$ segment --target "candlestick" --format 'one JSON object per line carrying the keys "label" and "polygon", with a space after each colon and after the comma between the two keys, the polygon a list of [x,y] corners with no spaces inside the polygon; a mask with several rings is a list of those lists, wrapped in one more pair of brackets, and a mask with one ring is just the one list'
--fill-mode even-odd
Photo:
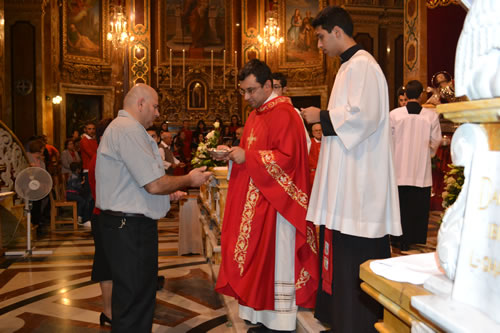
{"label": "candlestick", "polygon": [[172,49],[170,49],[169,55],[169,59],[170,75],[170,88],[172,88],[172,76],[173,72],[172,67]]}
{"label": "candlestick", "polygon": [[235,55],[234,58],[234,63],[235,79],[235,90],[237,87],[237,51],[235,51],[234,54]]}
{"label": "candlestick", "polygon": [[183,49],[182,52],[182,70],[183,78],[182,80],[183,88],[185,88],[185,49]]}
{"label": "candlestick", "polygon": [[156,52],[156,57],[157,73],[156,78],[157,84],[156,84],[158,91],[159,89],[159,77],[160,73],[159,58],[159,49],[157,49]]}
{"label": "candlestick", "polygon": [[213,74],[214,76],[213,69],[213,60],[214,54],[213,52],[215,51],[211,50],[211,89],[213,89]]}
{"label": "candlestick", "polygon": [[223,50],[223,89],[227,88],[226,87],[225,80],[225,76],[226,60],[226,50]]}

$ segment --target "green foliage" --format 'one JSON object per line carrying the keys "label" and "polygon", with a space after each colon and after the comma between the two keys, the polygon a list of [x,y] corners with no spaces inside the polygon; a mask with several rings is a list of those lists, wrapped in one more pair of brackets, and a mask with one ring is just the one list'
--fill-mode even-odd
{"label": "green foliage", "polygon": [[450,170],[445,174],[444,178],[444,182],[445,186],[442,195],[443,201],[442,206],[445,210],[453,204],[456,200],[462,188],[464,182],[464,178],[463,167],[456,166],[452,164],[449,164]]}

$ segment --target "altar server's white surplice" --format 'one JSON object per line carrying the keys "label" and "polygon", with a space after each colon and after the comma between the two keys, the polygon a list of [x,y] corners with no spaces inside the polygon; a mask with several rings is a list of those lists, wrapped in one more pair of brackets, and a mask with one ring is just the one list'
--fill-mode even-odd
{"label": "altar server's white surplice", "polygon": [[332,230],[337,230],[344,234],[369,238],[377,238],[388,234],[399,236],[401,232],[398,195],[391,150],[391,131],[389,121],[389,107],[387,85],[383,73],[373,57],[361,49],[340,67],[331,94],[328,107],[330,117],[337,136],[323,136],[321,149],[307,216],[308,220]]}

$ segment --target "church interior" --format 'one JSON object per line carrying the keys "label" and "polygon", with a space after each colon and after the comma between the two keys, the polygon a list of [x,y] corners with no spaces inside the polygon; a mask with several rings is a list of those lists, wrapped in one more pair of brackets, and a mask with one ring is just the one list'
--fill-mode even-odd
{"label": "church interior", "polygon": [[[29,164],[27,156],[28,144],[34,137],[44,137],[47,144],[62,152],[75,131],[81,136],[86,125],[117,116],[127,92],[138,83],[150,85],[159,94],[159,116],[155,122],[157,129],[165,127],[175,135],[184,128],[195,131],[202,120],[210,131],[215,121],[230,129],[234,117],[243,125],[252,109],[240,93],[237,74],[244,64],[255,58],[266,62],[273,72],[283,73],[288,81],[286,94],[297,109],[313,106],[327,110],[330,93],[341,63],[338,57],[328,57],[318,49],[316,36],[310,22],[325,6],[343,6],[352,17],[354,24],[353,39],[377,60],[387,80],[390,110],[398,107],[398,89],[411,80],[420,80],[430,99],[439,87],[438,74],[445,73],[452,82],[455,75],[455,53],[467,12],[461,1],[455,0],[35,0],[0,0],[0,132],[2,149],[0,153],[1,192],[5,194],[0,201],[0,332],[98,332],[111,330],[98,321],[102,310],[101,291],[97,283],[90,280],[94,250],[90,229],[76,222],[76,205],[64,200],[64,180],[57,162],[45,161],[52,178],[49,210],[61,211],[62,221],[49,215],[44,223],[32,227],[28,238],[25,202],[15,193],[15,175]],[[215,181],[199,189],[190,189],[188,197],[172,204],[171,213],[158,221],[159,243],[159,275],[165,279],[158,286],[153,332],[246,332],[249,325],[239,318],[236,300],[214,292],[220,257],[220,232],[227,188],[227,173],[215,171]],[[451,169],[450,141],[459,124],[440,116],[443,139],[433,162],[433,184],[426,244],[418,244],[404,250],[392,248],[392,257],[436,251],[438,230],[446,203],[443,194],[448,188],[444,178]],[[404,304],[393,304],[409,317],[393,315],[392,329],[379,332],[410,332],[411,321],[423,319],[405,297]],[[329,329],[313,318],[312,311],[301,309],[298,315],[296,332],[318,332]],[[182,251],[181,238],[194,231],[182,231],[185,221],[195,221],[201,249]],[[7,255],[10,251],[25,251],[29,237],[34,250],[47,250],[45,254]],[[436,101],[428,101],[429,108],[455,101],[455,96],[442,96]],[[294,26],[294,19],[299,16],[302,26]],[[184,156],[188,165],[193,156]]]}

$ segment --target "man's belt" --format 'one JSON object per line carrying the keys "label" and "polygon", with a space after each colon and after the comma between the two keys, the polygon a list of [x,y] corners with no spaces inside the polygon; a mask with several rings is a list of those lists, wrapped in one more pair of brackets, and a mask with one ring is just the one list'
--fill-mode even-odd
{"label": "man's belt", "polygon": [[120,212],[109,210],[102,210],[101,213],[106,213],[104,214],[120,217],[134,217],[147,218],[145,215],[136,213],[130,213]]}

